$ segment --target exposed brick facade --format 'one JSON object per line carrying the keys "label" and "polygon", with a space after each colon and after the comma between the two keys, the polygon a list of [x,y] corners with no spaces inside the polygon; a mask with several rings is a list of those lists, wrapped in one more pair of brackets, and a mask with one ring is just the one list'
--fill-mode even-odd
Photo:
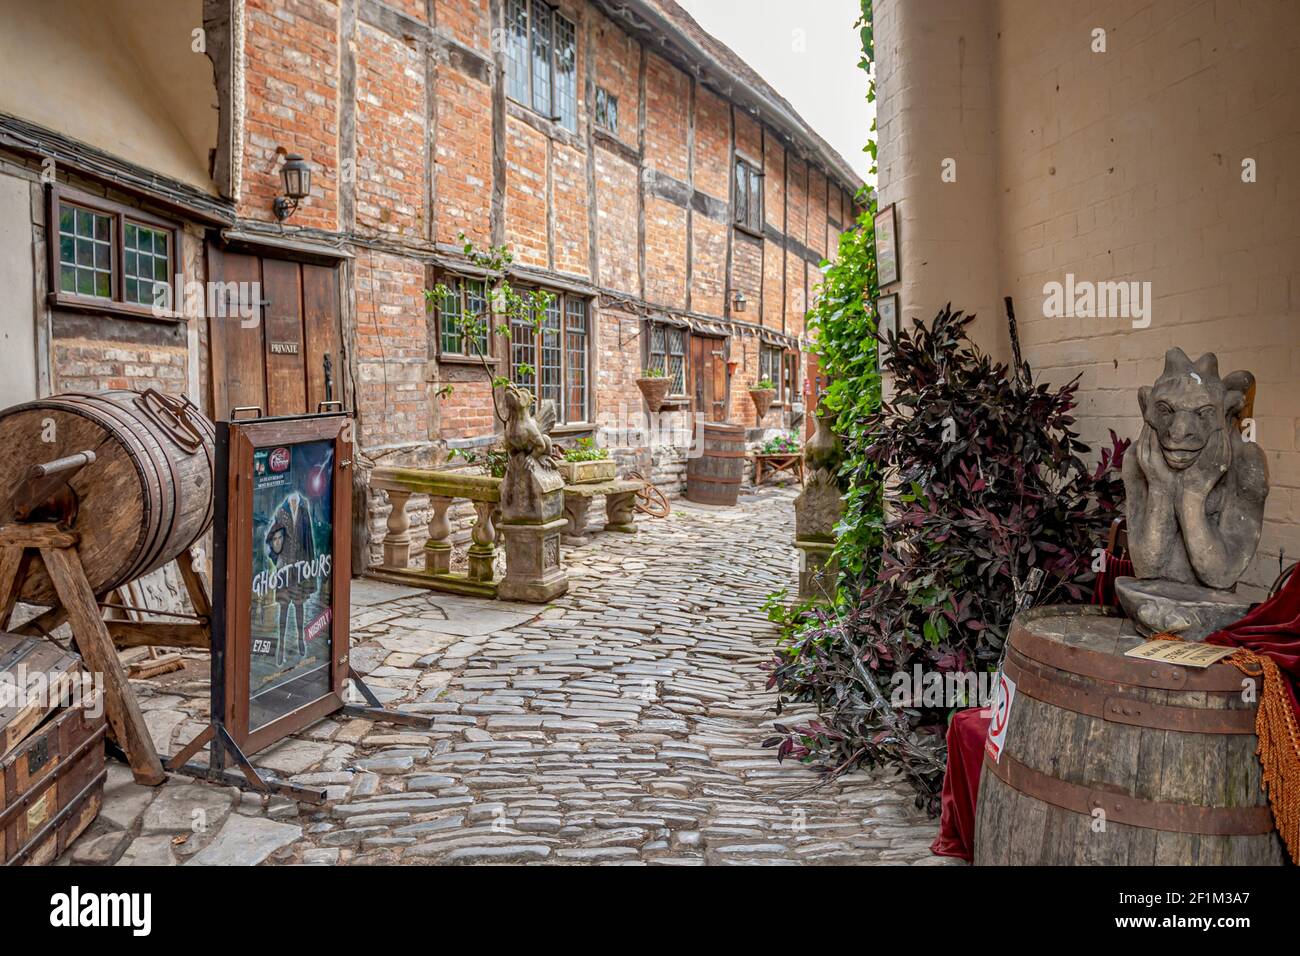
{"label": "exposed brick facade", "polygon": [[[858,185],[809,129],[778,131],[762,107],[776,96],[726,51],[704,66],[656,34],[640,34],[602,0],[559,0],[555,7],[574,27],[576,117],[570,128],[507,96],[507,55],[501,33],[506,0],[239,0],[242,37],[225,38],[242,54],[230,75],[243,106],[233,121],[239,144],[229,155],[235,174],[212,216],[192,220],[174,212],[186,236],[185,279],[207,278],[211,248],[228,249],[229,232],[240,232],[240,255],[337,265],[340,351],[336,382],[356,410],[361,453],[390,463],[438,464],[451,448],[491,437],[495,429],[487,374],[476,364],[442,357],[436,319],[426,308],[424,290],[463,267],[461,233],[480,246],[504,242],[514,255],[515,284],[559,290],[587,303],[589,412],[561,440],[598,428],[620,430],[645,410],[635,381],[647,363],[647,320],[670,319],[723,338],[707,346],[734,366],[724,404],[732,420],[754,427],[786,424],[789,404],[757,423],[747,389],[758,377],[760,327],[776,345],[798,350],[808,264],[836,241],[826,208]],[[213,408],[209,319],[201,315],[186,324],[151,327],[119,319],[69,318],[52,323],[50,388],[152,387],[191,395]],[[757,235],[733,226],[734,158],[738,153],[763,171],[766,217]],[[281,226],[272,212],[285,154],[300,153],[312,169],[311,193]],[[632,449],[621,454],[639,457],[674,491],[681,480],[680,451]],[[596,128],[593,97],[598,87],[618,100],[616,129]],[[674,4],[660,0],[669,17],[685,17]],[[303,354],[303,360],[319,371],[320,355]],[[226,121],[237,111],[223,102]]]}

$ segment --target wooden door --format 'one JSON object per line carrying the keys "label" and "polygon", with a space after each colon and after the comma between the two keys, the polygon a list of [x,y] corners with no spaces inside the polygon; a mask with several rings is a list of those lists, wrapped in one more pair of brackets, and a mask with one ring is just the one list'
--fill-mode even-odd
{"label": "wooden door", "polygon": [[267,417],[315,412],[322,401],[342,401],[342,353],[340,303],[337,268],[226,250],[209,245],[209,267],[212,280],[222,283],[226,315],[214,315],[209,321],[214,415],[219,420],[228,418],[233,408],[257,406]]}
{"label": "wooden door", "polygon": [[703,416],[708,422],[722,422],[726,420],[727,376],[725,357],[725,339],[692,334],[690,342],[690,367],[692,408],[695,413]]}
{"label": "wooden door", "polygon": [[815,428],[817,410],[823,393],[829,385],[829,380],[820,368],[817,355],[809,351],[806,355],[806,364],[803,385],[803,397],[805,409],[804,420],[805,439],[810,438]]}

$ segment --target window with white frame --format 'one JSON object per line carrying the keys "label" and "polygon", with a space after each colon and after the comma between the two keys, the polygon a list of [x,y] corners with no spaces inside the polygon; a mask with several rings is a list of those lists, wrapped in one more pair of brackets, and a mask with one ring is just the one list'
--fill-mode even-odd
{"label": "window with white frame", "polygon": [[51,265],[54,277],[53,290],[55,305],[80,306],[159,317],[175,317],[174,277],[179,268],[177,250],[179,227],[173,223],[155,218],[135,208],[57,186],[51,189],[49,208],[57,229],[52,231]]}

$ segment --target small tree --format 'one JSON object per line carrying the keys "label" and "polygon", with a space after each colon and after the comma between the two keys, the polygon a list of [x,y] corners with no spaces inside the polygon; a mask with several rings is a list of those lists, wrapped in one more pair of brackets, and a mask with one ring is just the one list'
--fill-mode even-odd
{"label": "small tree", "polygon": [[[536,290],[521,293],[514,289],[506,275],[514,257],[507,246],[494,246],[482,252],[462,232],[458,237],[468,264],[485,276],[485,284],[492,283],[489,294],[483,297],[484,307],[472,313],[468,308],[448,309],[445,305],[458,294],[442,282],[424,291],[427,311],[440,310],[440,321],[451,321],[462,342],[467,342],[491,382],[494,413],[499,421],[505,422],[497,397],[497,389],[511,384],[508,377],[494,374],[483,345],[494,335],[500,337],[507,347],[512,337],[512,325],[526,325],[536,334],[541,330],[545,313],[555,299],[552,293]],[[532,378],[536,371],[530,364],[520,364],[521,373]],[[443,385],[438,394],[444,397],[452,392],[453,386]]]}

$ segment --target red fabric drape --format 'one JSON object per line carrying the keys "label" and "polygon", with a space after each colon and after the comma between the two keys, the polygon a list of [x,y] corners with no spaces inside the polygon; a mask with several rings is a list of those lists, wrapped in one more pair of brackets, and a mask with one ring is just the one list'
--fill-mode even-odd
{"label": "red fabric drape", "polygon": [[1205,643],[1233,647],[1243,647],[1270,658],[1276,663],[1286,680],[1286,687],[1293,711],[1300,722],[1300,696],[1297,692],[1297,684],[1300,680],[1300,571],[1291,574],[1286,584],[1276,595],[1257,606],[1238,622],[1209,636]]}
{"label": "red fabric drape", "polygon": [[1117,577],[1133,576],[1135,572],[1131,560],[1126,558],[1117,558],[1107,553],[1104,571],[1097,574],[1094,585],[1093,604],[1104,606],[1117,606],[1118,602],[1115,592],[1114,584]]}
{"label": "red fabric drape", "polygon": [[947,766],[942,793],[940,832],[929,849],[936,855],[958,857],[973,862],[975,815],[985,743],[991,719],[991,711],[986,708],[973,707],[955,713],[947,733]]}

